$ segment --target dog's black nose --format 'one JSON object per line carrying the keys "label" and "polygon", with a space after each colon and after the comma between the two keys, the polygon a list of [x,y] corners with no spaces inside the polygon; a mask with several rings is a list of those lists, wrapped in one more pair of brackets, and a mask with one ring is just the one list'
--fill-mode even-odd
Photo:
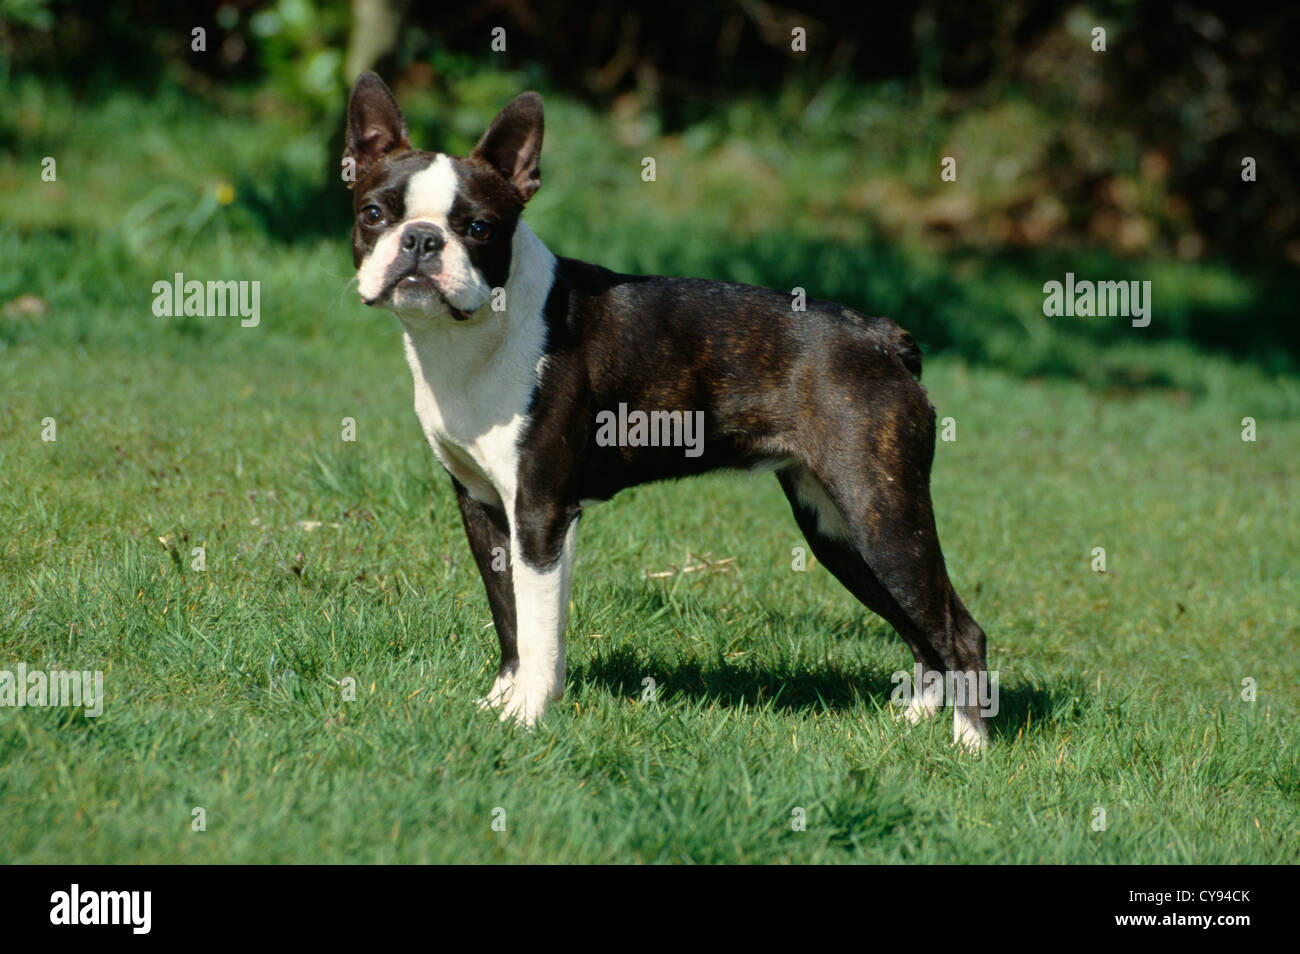
{"label": "dog's black nose", "polygon": [[410,225],[402,232],[401,247],[404,251],[413,255],[417,262],[422,259],[431,257],[440,252],[446,243],[445,237],[440,229],[435,226],[427,225]]}

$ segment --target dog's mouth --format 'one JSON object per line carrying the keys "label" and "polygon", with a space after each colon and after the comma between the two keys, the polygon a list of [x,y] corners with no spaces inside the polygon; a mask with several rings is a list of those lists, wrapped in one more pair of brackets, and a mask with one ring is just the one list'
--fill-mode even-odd
{"label": "dog's mouth", "polygon": [[410,272],[398,277],[383,289],[377,297],[370,299],[363,299],[363,303],[369,306],[388,303],[400,309],[406,304],[419,305],[435,304],[444,307],[455,321],[467,321],[472,317],[471,313],[452,305],[440,287],[430,276],[417,272]]}

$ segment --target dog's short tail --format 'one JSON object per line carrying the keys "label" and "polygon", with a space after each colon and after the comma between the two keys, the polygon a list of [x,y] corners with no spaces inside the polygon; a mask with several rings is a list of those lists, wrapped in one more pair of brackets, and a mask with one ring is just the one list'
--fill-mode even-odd
{"label": "dog's short tail", "polygon": [[922,353],[911,334],[895,325],[895,335],[894,348],[904,366],[918,381],[922,375]]}

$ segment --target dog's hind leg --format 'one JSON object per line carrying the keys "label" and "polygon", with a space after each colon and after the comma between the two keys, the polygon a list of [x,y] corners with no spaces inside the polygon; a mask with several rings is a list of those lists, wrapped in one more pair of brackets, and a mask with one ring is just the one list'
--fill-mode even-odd
{"label": "dog's hind leg", "polygon": [[[804,466],[797,465],[778,473],[778,478],[790,502],[796,520],[817,559],[864,605],[893,625],[909,646],[923,673],[922,686],[930,685],[929,676],[941,674],[942,662],[927,640],[914,638],[910,620],[888,591],[876,578],[853,544],[847,522],[822,486]],[[933,691],[926,693],[919,686],[902,714],[913,724],[934,714],[939,706]]]}
{"label": "dog's hind leg", "polygon": [[905,714],[912,722],[935,712],[946,686],[960,690],[954,702],[954,740],[969,749],[983,749],[988,734],[979,696],[973,692],[986,670],[984,633],[963,606],[947,576],[930,507],[927,459],[921,481],[902,475],[870,484],[877,493],[852,493],[837,485],[834,494],[804,466],[796,465],[781,471],[778,476],[800,526],[818,559],[856,598],[891,624],[910,647],[923,675]]}

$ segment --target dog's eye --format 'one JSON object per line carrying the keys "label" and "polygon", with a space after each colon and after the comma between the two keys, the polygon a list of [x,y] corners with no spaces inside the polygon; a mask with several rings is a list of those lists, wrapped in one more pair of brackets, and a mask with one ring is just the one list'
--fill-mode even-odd
{"label": "dog's eye", "polygon": [[468,234],[473,238],[479,240],[487,240],[492,236],[494,227],[491,222],[484,220],[475,220],[469,225]]}
{"label": "dog's eye", "polygon": [[371,204],[364,207],[361,211],[360,215],[362,220],[366,225],[373,226],[383,223],[384,215],[382,210],[379,206]]}

